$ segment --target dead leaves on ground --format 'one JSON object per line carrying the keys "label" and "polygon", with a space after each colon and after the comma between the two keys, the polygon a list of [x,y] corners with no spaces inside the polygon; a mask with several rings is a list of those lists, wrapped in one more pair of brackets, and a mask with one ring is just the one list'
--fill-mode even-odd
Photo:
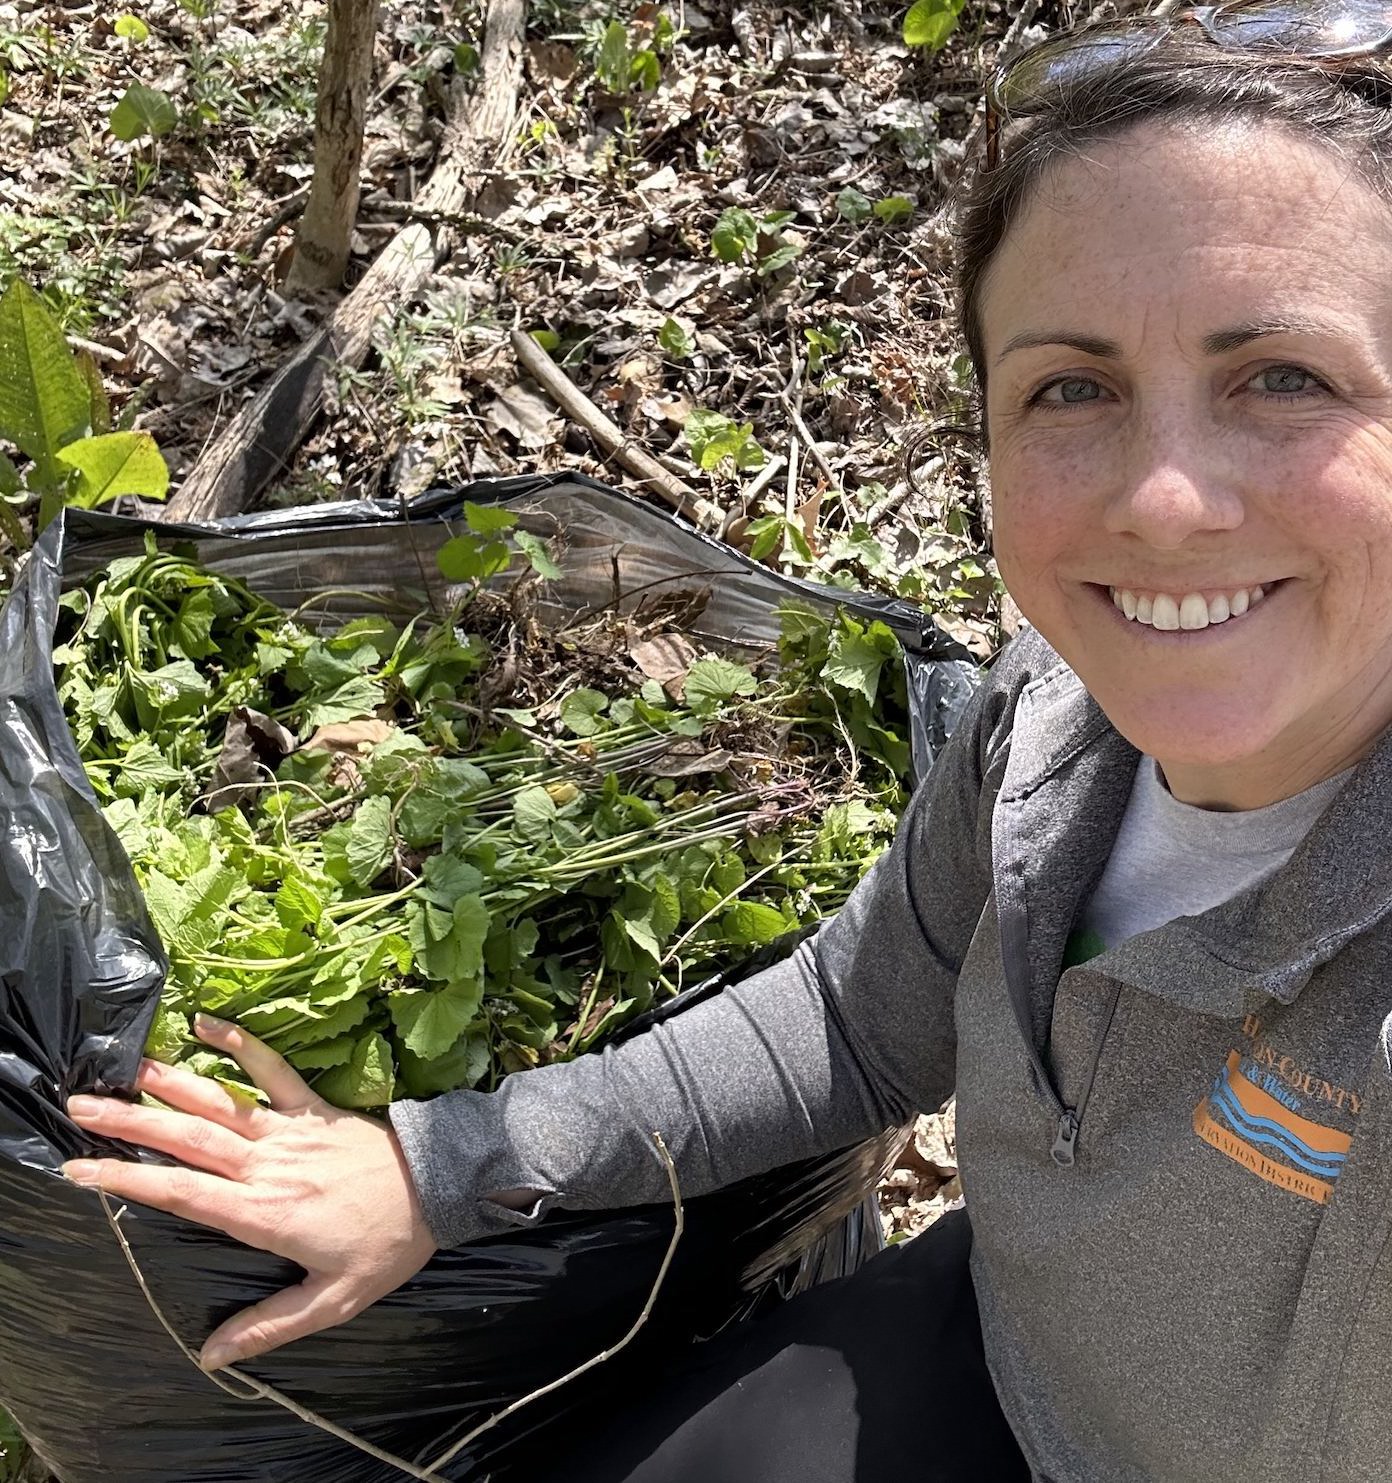
{"label": "dead leaves on ground", "polygon": [[[464,226],[426,293],[382,332],[371,368],[342,378],[332,408],[270,500],[413,493],[438,480],[572,468],[636,488],[517,371],[506,337],[515,325],[536,335],[573,380],[639,444],[713,499],[735,536],[766,517],[797,526],[764,560],[791,571],[898,591],[938,609],[983,653],[994,641],[995,590],[974,455],[955,455],[930,470],[921,492],[905,488],[899,464],[904,435],[926,416],[963,411],[962,369],[946,326],[948,246],[931,215],[960,166],[989,44],[1009,19],[986,3],[973,29],[937,58],[910,55],[898,37],[902,6],[829,7],[817,15],[775,4],[533,3],[516,128],[479,180],[478,231]],[[0,250],[68,303],[71,326],[100,346],[117,403],[143,396],[140,418],[165,449],[177,481],[242,401],[319,324],[327,304],[286,299],[281,290],[297,204],[310,175],[313,93],[324,6],[314,0],[289,12],[267,0],[221,0],[203,21],[170,0],[140,6],[151,37],[140,47],[117,35],[104,7],[0,0],[0,60],[13,84],[0,124],[28,120],[20,164],[0,186]],[[435,162],[450,90],[474,85],[461,61],[483,36],[479,4],[406,0],[383,12],[354,273],[397,231]],[[114,141],[103,121],[132,78],[169,90],[184,119],[159,145]],[[698,468],[682,429],[702,410],[749,427],[767,462]],[[632,55],[654,50],[640,86],[618,86],[596,40],[617,17]],[[724,262],[711,245],[723,212],[754,223],[747,256]],[[41,221],[55,223],[62,250],[33,236]],[[664,42],[664,13],[686,27]],[[31,229],[13,248],[21,215]]]}

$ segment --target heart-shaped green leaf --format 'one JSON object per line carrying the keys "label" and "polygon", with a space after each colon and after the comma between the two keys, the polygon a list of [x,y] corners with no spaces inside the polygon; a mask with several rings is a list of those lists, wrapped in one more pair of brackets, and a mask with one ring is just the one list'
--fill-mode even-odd
{"label": "heart-shaped green leaf", "polygon": [[165,499],[170,481],[168,468],[151,435],[145,432],[117,432],[82,439],[67,446],[57,455],[58,463],[78,473],[78,485],[70,503],[86,509],[96,508],[123,494],[136,495],[148,500]]}
{"label": "heart-shaped green leaf", "polygon": [[140,84],[132,84],[110,115],[109,126],[117,138],[129,142],[147,136],[158,138],[171,132],[177,124],[177,113],[168,95]]}

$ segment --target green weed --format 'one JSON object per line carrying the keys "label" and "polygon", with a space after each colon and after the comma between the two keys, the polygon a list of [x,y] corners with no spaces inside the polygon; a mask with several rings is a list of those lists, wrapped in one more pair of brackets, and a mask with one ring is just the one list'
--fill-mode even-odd
{"label": "green weed", "polygon": [[36,1478],[31,1461],[31,1455],[11,1417],[4,1411],[0,1409],[0,1483],[23,1483]]}
{"label": "green weed", "polygon": [[125,296],[128,265],[115,240],[117,208],[109,199],[98,198],[94,204],[75,202],[72,209],[49,214],[0,212],[0,286],[20,276],[43,284],[43,296],[67,333],[86,334],[99,322],[119,319],[127,310]]}

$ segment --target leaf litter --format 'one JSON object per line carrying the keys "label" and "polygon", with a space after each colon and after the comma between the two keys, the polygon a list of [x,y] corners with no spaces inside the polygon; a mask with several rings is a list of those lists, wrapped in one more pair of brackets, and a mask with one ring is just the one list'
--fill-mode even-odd
{"label": "leaf litter", "polygon": [[[904,46],[902,6],[671,5],[532,0],[517,118],[476,205],[488,231],[465,229],[422,293],[379,326],[370,364],[340,377],[329,413],[263,502],[400,494],[481,475],[579,469],[645,494],[518,369],[507,336],[516,327],[536,337],[584,394],[720,511],[723,535],[775,568],[919,599],[983,658],[1000,643],[1000,593],[989,554],[989,512],[976,453],[955,439],[930,448],[915,486],[902,476],[904,439],[925,421],[962,422],[970,407],[964,366],[948,326],[949,242],[934,214],[962,167],[983,71],[1012,14],[992,0],[967,12],[941,53]],[[314,91],[325,16],[319,0],[286,11],[263,0],[151,0],[133,9],[139,30],[99,7],[0,0],[0,60],[11,89],[0,118],[27,118],[33,137],[0,187],[0,275],[14,267],[37,280],[72,332],[95,346],[117,410],[159,440],[177,484],[215,434],[288,354],[315,332],[333,301],[288,297],[284,273],[311,162]],[[351,282],[404,221],[436,160],[451,90],[474,88],[483,14],[472,0],[405,0],[382,17]],[[179,117],[160,138],[119,139],[107,125],[109,113],[133,83],[167,93]]]}

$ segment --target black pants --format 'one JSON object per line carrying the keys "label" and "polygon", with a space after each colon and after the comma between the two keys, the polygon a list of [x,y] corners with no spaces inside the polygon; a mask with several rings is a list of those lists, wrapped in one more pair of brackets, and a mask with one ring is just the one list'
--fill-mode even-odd
{"label": "black pants", "polygon": [[884,1483],[897,1478],[932,1483],[1028,1483],[1029,1472],[998,1406],[984,1359],[977,1309],[967,1267],[971,1234],[965,1211],[950,1213],[923,1234],[875,1256],[857,1272],[813,1290],[688,1352],[672,1370],[651,1377],[649,1393],[615,1395],[569,1434],[549,1463],[534,1463],[526,1473],[536,1483]]}

